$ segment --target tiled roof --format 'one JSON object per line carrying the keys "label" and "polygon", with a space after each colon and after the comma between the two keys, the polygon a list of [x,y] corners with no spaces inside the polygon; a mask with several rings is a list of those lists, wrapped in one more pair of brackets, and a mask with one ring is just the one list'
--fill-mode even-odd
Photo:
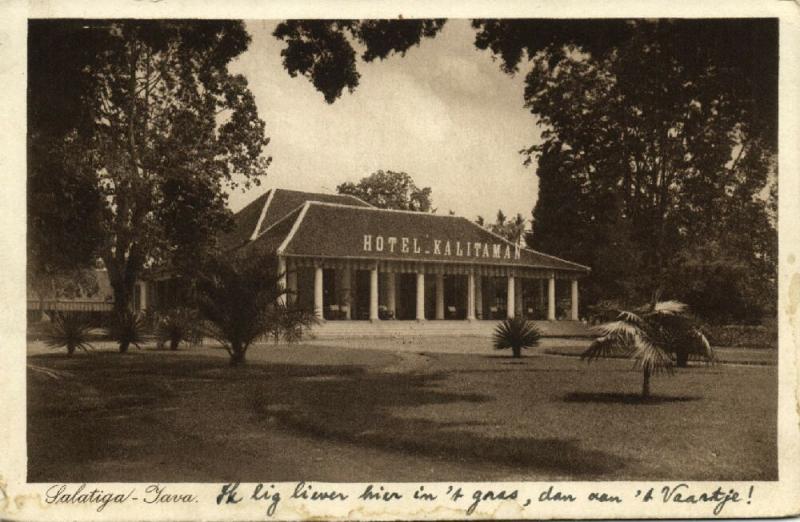
{"label": "tiled roof", "polygon": [[222,238],[222,243],[225,249],[230,249],[240,247],[255,237],[261,234],[288,214],[310,200],[362,207],[371,207],[367,203],[353,196],[333,194],[324,194],[273,188],[257,198],[234,215],[234,229]]}
{"label": "tiled roof", "polygon": [[265,203],[269,195],[270,190],[257,198],[235,214],[233,230],[222,237],[221,241],[224,249],[228,250],[234,248],[244,245],[249,241],[258,222]]}
{"label": "tiled roof", "polygon": [[258,234],[262,233],[268,228],[274,224],[307,201],[315,201],[360,207],[371,207],[369,204],[353,196],[348,195],[328,194],[321,194],[290,190],[282,189],[273,189],[274,195],[267,208],[266,213],[260,224]]}
{"label": "tiled roof", "polygon": [[437,261],[491,265],[508,265],[583,272],[588,272],[588,267],[523,248],[518,250],[513,244],[464,218],[426,213],[400,211],[309,201],[285,219],[262,233],[248,248],[294,256],[373,259],[413,261]]}

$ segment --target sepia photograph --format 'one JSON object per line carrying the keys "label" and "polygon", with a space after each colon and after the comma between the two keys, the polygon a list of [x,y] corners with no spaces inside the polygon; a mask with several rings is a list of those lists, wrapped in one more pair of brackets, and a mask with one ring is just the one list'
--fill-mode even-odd
{"label": "sepia photograph", "polygon": [[[88,513],[124,517],[125,503],[222,506],[253,498],[274,519],[288,500],[389,502],[410,494],[392,493],[392,483],[413,483],[413,500],[458,499],[461,483],[545,483],[530,496],[510,487],[466,491],[466,517],[494,518],[487,506],[572,503],[569,483],[590,483],[589,499],[610,508],[624,499],[597,489],[605,482],[652,482],[660,502],[710,503],[708,515],[732,515],[782,477],[786,447],[780,445],[779,356],[796,348],[779,342],[779,222],[779,149],[779,77],[783,72],[780,17],[334,17],[92,17],[29,16],[26,21],[24,231],[26,306],[24,381],[20,381],[26,463],[23,481],[38,487],[40,505],[88,508]],[[176,483],[216,485],[207,499]],[[625,500],[647,502],[654,492],[638,485]],[[372,518],[362,511],[334,517]],[[693,481],[714,485],[690,492]]]}

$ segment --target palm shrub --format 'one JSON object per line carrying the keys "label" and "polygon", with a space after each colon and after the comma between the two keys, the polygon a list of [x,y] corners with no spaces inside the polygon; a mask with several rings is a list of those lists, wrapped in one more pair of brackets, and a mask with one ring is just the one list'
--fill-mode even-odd
{"label": "palm shrub", "polygon": [[537,346],[541,335],[540,332],[533,323],[520,316],[511,319],[507,319],[499,323],[496,327],[493,336],[493,340],[495,349],[511,349],[513,358],[517,358],[521,357],[521,349]]}
{"label": "palm shrub", "polygon": [[636,368],[643,371],[642,397],[646,398],[650,396],[650,377],[661,373],[672,374],[675,366],[684,367],[690,358],[713,362],[715,358],[713,351],[704,334],[698,329],[690,316],[686,305],[676,301],[662,301],[632,311],[620,311],[615,321],[605,323],[597,327],[599,336],[582,355],[582,358],[590,362],[602,357],[626,357],[634,359]]}
{"label": "palm shrub", "polygon": [[169,348],[176,351],[182,341],[190,342],[196,337],[196,333],[198,321],[197,312],[192,309],[184,307],[177,307],[168,311],[159,317],[156,322],[156,338],[160,346],[169,341]]}
{"label": "palm shrub", "polygon": [[87,320],[83,316],[73,313],[69,313],[55,312],[52,316],[51,322],[45,328],[43,340],[48,347],[55,349],[66,348],[68,355],[72,355],[77,349],[81,349],[85,351],[92,347],[89,342],[91,326]]}
{"label": "palm shrub", "polygon": [[319,320],[313,312],[292,306],[277,303],[271,306],[267,312],[267,317],[269,325],[268,330],[268,335],[272,336],[275,342],[282,340],[290,344],[300,341],[303,337],[311,328],[319,323]]}
{"label": "palm shrub", "polygon": [[120,353],[126,353],[131,345],[135,346],[140,349],[142,344],[146,341],[146,334],[148,330],[148,323],[144,314],[137,312],[126,310],[115,315],[109,328],[108,333],[111,338],[118,343]]}
{"label": "palm shrub", "polygon": [[250,345],[269,333],[273,320],[267,310],[285,292],[278,284],[281,274],[277,274],[277,263],[274,256],[262,255],[252,252],[251,255],[241,255],[230,257],[219,257],[212,259],[197,280],[198,302],[200,312],[206,320],[208,335],[220,343],[229,352],[231,365],[235,366],[245,362],[245,355]]}

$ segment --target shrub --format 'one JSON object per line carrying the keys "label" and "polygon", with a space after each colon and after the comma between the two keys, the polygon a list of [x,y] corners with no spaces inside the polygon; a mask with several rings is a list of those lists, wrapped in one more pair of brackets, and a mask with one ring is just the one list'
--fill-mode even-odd
{"label": "shrub", "polygon": [[778,336],[777,328],[773,325],[768,326],[760,325],[756,326],[750,325],[704,325],[703,329],[706,333],[710,343],[714,346],[760,348],[769,349],[773,349],[777,348]]}
{"label": "shrub", "polygon": [[177,350],[181,341],[192,342],[196,337],[198,315],[196,311],[185,307],[177,307],[161,315],[156,321],[156,339],[160,347],[168,341],[170,350]]}
{"label": "shrub", "polygon": [[511,349],[513,358],[517,358],[521,357],[521,349],[537,346],[541,335],[540,332],[533,323],[521,317],[516,317],[512,319],[507,319],[498,324],[495,329],[493,337],[495,349]]}
{"label": "shrub", "polygon": [[44,330],[43,341],[49,347],[55,349],[66,348],[68,354],[72,355],[77,349],[81,349],[85,351],[92,347],[89,342],[91,327],[90,323],[82,315],[71,313],[53,312],[51,321]]}
{"label": "shrub", "polygon": [[259,255],[255,251],[249,254],[232,257],[219,257],[211,260],[197,281],[198,301],[201,314],[207,319],[207,333],[221,344],[229,352],[231,365],[238,365],[244,362],[247,349],[252,343],[270,333],[273,320],[268,312],[269,306],[274,304],[278,297],[286,292],[278,287],[277,262],[273,256]]}
{"label": "shrub", "polygon": [[145,343],[148,326],[144,314],[130,311],[125,311],[114,316],[111,326],[108,329],[108,334],[112,339],[118,343],[120,353],[126,353],[130,345],[134,345],[141,350],[141,344]]}
{"label": "shrub", "polygon": [[274,304],[267,313],[268,333],[277,342],[282,339],[288,343],[294,343],[300,341],[305,334],[314,326],[318,324],[319,320],[315,314],[310,311],[281,304]]}

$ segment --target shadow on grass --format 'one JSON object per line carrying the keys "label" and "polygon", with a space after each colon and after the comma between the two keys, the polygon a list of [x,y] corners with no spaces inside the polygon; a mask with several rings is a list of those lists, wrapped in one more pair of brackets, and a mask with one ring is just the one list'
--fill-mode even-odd
{"label": "shadow on grass", "polygon": [[606,403],[629,404],[658,404],[680,402],[688,402],[700,400],[702,397],[690,396],[651,396],[647,398],[643,398],[640,394],[624,393],[590,393],[575,392],[567,394],[564,398],[564,402],[591,403]]}
{"label": "shadow on grass", "polygon": [[[356,372],[334,381],[319,379],[304,379],[282,384],[280,390],[273,391],[288,406],[266,412],[262,402],[253,402],[254,406],[265,419],[271,417],[290,430],[321,439],[405,453],[410,455],[505,466],[526,472],[550,473],[561,476],[592,477],[613,471],[627,465],[620,458],[601,451],[582,449],[574,438],[513,437],[498,435],[478,420],[454,422],[452,418],[462,419],[479,404],[494,400],[492,396],[470,393],[456,393],[441,391],[436,385],[445,375],[375,374]],[[445,404],[453,413],[453,417],[434,420],[409,417],[405,412],[435,404]]]}
{"label": "shadow on grass", "polygon": [[[28,374],[29,480],[50,480],[66,469],[119,458],[170,465],[165,455],[182,454],[184,459],[219,450],[211,445],[215,436],[229,436],[232,425],[239,434],[258,433],[267,437],[277,424],[290,433],[335,442],[457,462],[474,462],[489,470],[501,466],[530,473],[589,478],[609,473],[628,465],[620,456],[582,447],[571,437],[546,437],[506,436],[484,425],[473,409],[495,400],[492,395],[441,390],[444,374],[398,374],[372,373],[356,365],[250,364],[232,370],[222,358],[173,356],[168,352],[135,352],[122,358],[112,353],[83,358],[37,357],[37,362],[57,370],[72,370],[78,377],[62,383]],[[421,419],[415,413],[433,405],[444,405],[452,415]],[[266,458],[269,446],[260,444],[241,449],[257,460]],[[226,463],[211,463],[207,471],[210,480],[219,476]],[[337,480],[352,479],[346,466]],[[102,481],[104,477],[79,476],[81,480]],[[281,449],[292,456],[299,450],[290,446]],[[89,393],[91,400],[80,400]]]}

